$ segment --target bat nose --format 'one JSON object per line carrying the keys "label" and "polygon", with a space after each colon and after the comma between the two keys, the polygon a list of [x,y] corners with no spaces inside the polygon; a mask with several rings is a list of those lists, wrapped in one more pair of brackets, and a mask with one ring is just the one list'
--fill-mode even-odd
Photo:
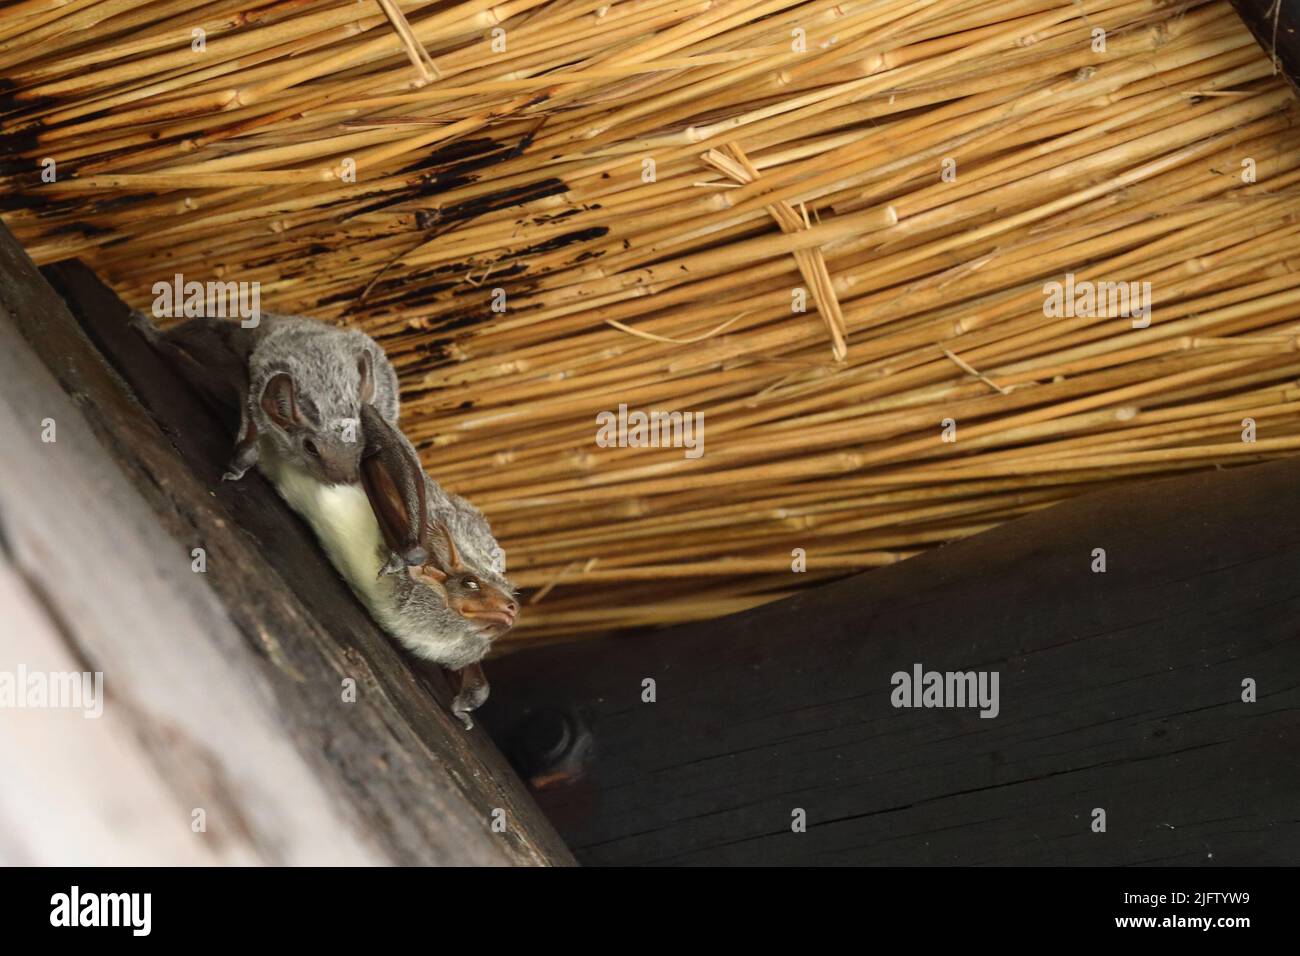
{"label": "bat nose", "polygon": [[505,610],[513,617],[518,613],[519,607],[517,602],[513,599],[507,601],[505,605]]}

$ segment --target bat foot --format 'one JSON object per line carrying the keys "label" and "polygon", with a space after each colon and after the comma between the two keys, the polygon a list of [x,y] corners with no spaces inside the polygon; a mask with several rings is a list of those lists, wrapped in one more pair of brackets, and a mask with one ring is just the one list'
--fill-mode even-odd
{"label": "bat foot", "polygon": [[416,547],[409,549],[404,555],[392,550],[387,560],[378,573],[378,577],[400,572],[409,567],[418,567],[424,564],[428,559],[428,553],[423,548]]}
{"label": "bat foot", "polygon": [[468,714],[482,705],[488,699],[490,687],[482,671],[481,664],[474,663],[456,672],[459,680],[459,691],[453,699],[451,705],[452,713],[464,723],[467,730],[472,729],[474,723]]}
{"label": "bat foot", "polygon": [[242,479],[250,468],[258,462],[258,456],[256,446],[250,439],[241,443],[236,449],[236,453],[227,466],[227,470],[223,475],[223,481],[238,481]]}

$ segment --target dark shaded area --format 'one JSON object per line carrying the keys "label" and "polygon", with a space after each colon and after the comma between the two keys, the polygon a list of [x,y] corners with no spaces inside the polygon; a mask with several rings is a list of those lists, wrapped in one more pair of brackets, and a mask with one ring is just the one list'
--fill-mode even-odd
{"label": "dark shaded area", "polygon": [[1296,32],[1300,24],[1300,0],[1231,0],[1233,7],[1266,52],[1286,77],[1294,90],[1300,93],[1300,33]]}
{"label": "dark shaded area", "polygon": [[[491,665],[498,706],[484,717],[538,791],[537,798],[581,861],[591,864],[1294,864],[1300,861],[1300,485],[1300,458],[1175,478],[1085,496],[888,568],[871,571],[747,613],[650,634],[519,651]],[[927,671],[997,671],[1000,714],[982,719],[976,709],[894,708],[892,675],[920,665]],[[587,755],[576,762],[569,749],[575,718],[591,737]],[[1106,833],[1091,831],[1094,808],[1106,810]],[[1258,683],[1258,702],[1241,701],[1246,678]],[[807,833],[791,832],[796,808],[807,814]],[[816,566],[816,541],[793,541]],[[657,702],[642,702],[646,678],[655,680]],[[1092,571],[1097,548],[1106,549],[1107,571]]]}

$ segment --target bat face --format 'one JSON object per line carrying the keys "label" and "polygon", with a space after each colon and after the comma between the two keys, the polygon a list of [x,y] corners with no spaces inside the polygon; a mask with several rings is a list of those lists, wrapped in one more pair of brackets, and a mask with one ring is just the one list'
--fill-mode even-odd
{"label": "bat face", "polygon": [[520,608],[514,595],[491,581],[488,577],[463,563],[454,539],[446,525],[440,522],[432,522],[427,526],[425,538],[430,558],[421,565],[409,567],[408,572],[413,580],[436,590],[442,595],[448,607],[470,622],[486,638],[493,640],[508,632],[515,624]]}
{"label": "bat face", "polygon": [[301,402],[293,377],[286,373],[280,373],[269,378],[259,403],[272,425],[280,431],[295,453],[297,458],[316,479],[325,484],[345,484],[357,482],[364,447],[353,429],[331,427],[335,424],[316,421],[315,410]]}
{"label": "bat face", "polygon": [[[494,639],[504,634],[514,626],[519,609],[519,605],[514,597],[470,571],[459,569],[445,574],[436,586],[441,586],[449,607],[476,625],[485,636]],[[437,573],[432,576],[437,580]]]}
{"label": "bat face", "polygon": [[358,481],[362,450],[358,441],[349,442],[320,431],[315,431],[296,436],[297,444],[301,448],[302,458],[310,472],[325,484],[350,484]]}

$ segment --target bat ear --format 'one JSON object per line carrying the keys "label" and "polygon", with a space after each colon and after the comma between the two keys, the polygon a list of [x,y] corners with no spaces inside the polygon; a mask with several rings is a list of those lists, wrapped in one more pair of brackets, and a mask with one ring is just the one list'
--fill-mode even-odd
{"label": "bat ear", "polygon": [[[445,524],[440,521],[426,522],[421,541],[428,555],[427,560],[417,566],[411,566],[407,569],[410,576],[414,581],[435,587],[445,595],[446,591],[444,584],[454,571],[460,568],[459,556],[451,536]],[[438,547],[439,538],[444,543],[443,549]]]}
{"label": "bat ear", "polygon": [[423,541],[427,508],[425,478],[414,449],[395,428],[387,423],[372,405],[362,404],[360,414],[364,444],[360,470],[361,481],[387,546],[408,564],[422,563],[429,557]]}
{"label": "bat ear", "polygon": [[409,566],[407,570],[410,577],[416,582],[432,586],[446,594],[443,586],[449,575],[430,562],[423,565]]}
{"label": "bat ear", "polygon": [[260,402],[262,408],[273,421],[282,428],[287,429],[299,427],[304,423],[296,402],[296,388],[291,375],[282,372],[274,375],[268,380],[263,390]]}
{"label": "bat ear", "polygon": [[363,348],[358,363],[358,370],[360,383],[359,392],[360,403],[364,405],[373,403],[375,394],[374,360],[369,348]]}
{"label": "bat ear", "polygon": [[453,537],[445,523],[441,521],[429,522],[428,531],[430,539],[435,539],[430,541],[430,553],[437,553],[433,545],[437,538],[441,538],[445,545],[447,555],[446,572],[450,572],[461,568],[462,564]]}

